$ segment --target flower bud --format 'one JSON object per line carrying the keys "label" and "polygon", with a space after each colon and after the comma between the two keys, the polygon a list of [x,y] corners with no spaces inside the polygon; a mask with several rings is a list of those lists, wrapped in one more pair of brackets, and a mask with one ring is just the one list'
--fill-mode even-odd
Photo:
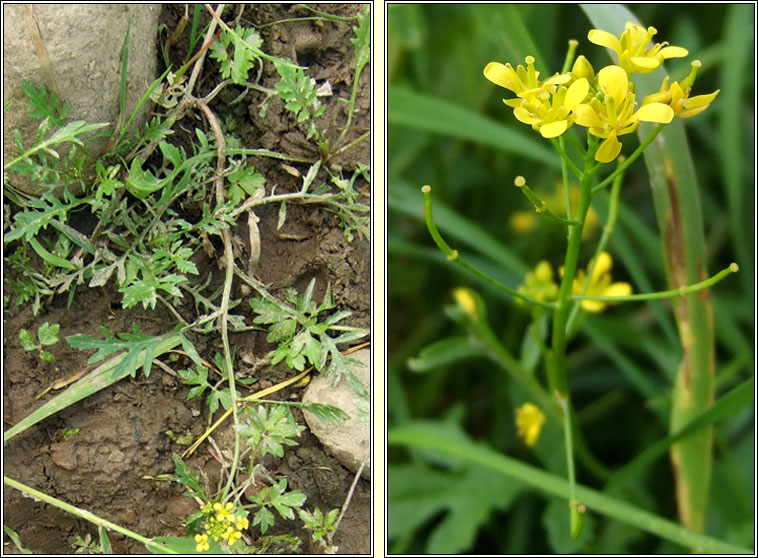
{"label": "flower bud", "polygon": [[592,82],[594,78],[595,73],[593,68],[590,62],[581,54],[576,60],[572,68],[572,72],[577,79],[584,77],[590,82]]}

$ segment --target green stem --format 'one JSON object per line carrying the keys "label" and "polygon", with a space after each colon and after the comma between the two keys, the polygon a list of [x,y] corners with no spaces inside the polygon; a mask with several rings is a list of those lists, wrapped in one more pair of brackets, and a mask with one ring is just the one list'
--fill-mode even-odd
{"label": "green stem", "polygon": [[103,528],[120,533],[153,548],[159,553],[167,553],[176,554],[176,551],[163,545],[157,543],[145,537],[102,518],[86,510],[81,509],[25,485],[8,477],[4,477],[4,484],[16,489],[29,496],[35,499],[45,502]]}
{"label": "green stem", "polygon": [[520,176],[515,179],[515,184],[535,208],[537,212],[546,216],[564,225],[570,226],[575,225],[580,225],[579,221],[573,220],[568,220],[557,216],[547,208],[547,204],[544,200],[540,200],[531,188],[524,181],[523,177]]}
{"label": "green stem", "polygon": [[571,303],[571,294],[576,271],[583,227],[591,200],[591,184],[593,173],[593,159],[598,140],[588,133],[588,150],[585,156],[585,169],[580,182],[580,197],[575,217],[579,221],[578,225],[569,226],[568,244],[564,264],[564,269],[558,296],[557,306],[553,321],[552,344],[546,363],[550,389],[561,411],[566,435],[566,449],[567,471],[570,488],[570,494],[572,537],[578,537],[580,529],[575,494],[576,486],[572,437],[572,417],[573,413],[568,388],[565,362],[567,325]]}
{"label": "green stem", "polygon": [[[609,200],[608,217],[600,240],[596,248],[591,268],[587,270],[587,276],[581,292],[582,296],[585,293],[593,276],[595,266],[599,258],[599,254],[604,251],[615,225],[618,211],[618,204],[620,189],[624,175],[623,173],[619,173],[614,179]],[[571,338],[577,324],[581,303],[577,301],[573,304],[567,326],[567,335]]]}
{"label": "green stem", "polygon": [[669,290],[650,293],[645,293],[622,296],[595,296],[573,295],[571,299],[578,300],[588,300],[614,302],[620,302],[671,298],[679,296],[683,296],[703,290],[716,284],[732,273],[736,273],[739,269],[737,263],[733,263],[729,266],[708,279],[689,285]]}
{"label": "green stem", "polygon": [[568,183],[566,169],[567,166],[577,178],[581,178],[582,173],[565,152],[565,146],[564,137],[562,134],[559,138],[551,140],[555,148],[561,157],[563,179],[567,189],[568,189]]}
{"label": "green stem", "polygon": [[624,172],[643,152],[646,148],[664,128],[665,124],[662,123],[657,125],[651,133],[640,145],[627,160],[623,163],[610,175],[599,184],[592,189],[592,194],[595,194],[613,181],[616,177]]}
{"label": "green stem", "polygon": [[475,268],[463,260],[460,256],[457,250],[452,249],[444,240],[441,236],[433,220],[431,202],[431,187],[427,185],[421,188],[425,198],[425,214],[427,227],[436,244],[449,260],[454,262],[499,289],[516,298],[518,298],[535,305],[547,308],[554,308],[554,304],[540,301],[525,295],[501,283]]}

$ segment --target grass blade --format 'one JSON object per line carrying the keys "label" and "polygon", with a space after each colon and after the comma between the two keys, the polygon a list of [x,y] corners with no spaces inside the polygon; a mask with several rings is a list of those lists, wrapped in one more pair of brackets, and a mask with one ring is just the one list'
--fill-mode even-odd
{"label": "grass blade", "polygon": [[[663,247],[669,285],[673,288],[697,282],[707,277],[705,266],[705,244],[701,206],[695,171],[682,121],[674,118],[644,153],[649,175]],[[699,294],[682,297],[674,302],[675,314],[680,330],[687,337],[682,339],[683,356],[674,385],[670,429],[672,433],[679,430],[712,404],[714,396],[714,346],[713,307],[707,290]],[[704,531],[712,464],[712,427],[706,427],[671,446],[680,519],[686,527],[699,532]],[[619,5],[593,5],[582,6],[595,27],[619,35],[627,21],[638,21],[628,9]],[[635,77],[637,95],[641,98],[658,90],[666,72],[660,68],[654,72]],[[641,141],[650,133],[652,126],[639,127]]]}
{"label": "grass blade", "polygon": [[518,132],[478,113],[435,97],[419,93],[397,86],[389,86],[388,91],[388,106],[387,117],[390,124],[405,126],[466,140],[497,148],[558,169],[560,163],[557,155],[530,134]]}
{"label": "grass blade", "polygon": [[[117,382],[130,373],[129,367],[118,367],[126,357],[128,353],[122,352],[110,358],[83,378],[30,414],[9,429],[3,434],[6,442],[16,435],[48,417],[101,390]],[[167,336],[158,343],[154,352],[153,356],[158,356],[177,346],[181,343],[181,334],[177,333]],[[144,363],[146,355],[144,350],[137,355],[138,362]]]}

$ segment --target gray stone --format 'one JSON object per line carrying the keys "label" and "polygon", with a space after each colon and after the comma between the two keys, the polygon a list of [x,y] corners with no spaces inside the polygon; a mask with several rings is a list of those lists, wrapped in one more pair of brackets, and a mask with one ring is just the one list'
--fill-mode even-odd
{"label": "gray stone", "polygon": [[[323,375],[317,375],[311,381],[303,397],[303,403],[318,403],[336,406],[346,412],[351,418],[336,425],[324,423],[309,412],[304,412],[306,421],[311,431],[320,441],[325,448],[342,464],[353,472],[357,472],[362,462],[370,456],[370,446],[371,440],[370,423],[359,420],[359,412],[355,404],[357,397],[343,376],[336,386],[332,386],[332,381]],[[360,361],[363,365],[354,367],[352,372],[370,389],[370,351],[366,348],[351,354],[347,357]],[[363,478],[370,480],[371,476],[370,460],[368,460],[362,474]]]}
{"label": "gray stone", "polygon": [[[68,121],[83,120],[89,123],[110,123],[108,130],[113,131],[119,116],[119,97],[122,49],[128,26],[130,30],[129,56],[127,76],[126,115],[130,115],[151,82],[157,77],[156,36],[161,5],[157,4],[37,4],[31,5],[3,4],[3,108],[10,106],[4,113],[3,137],[4,145],[4,163],[19,155],[13,139],[13,130],[18,129],[22,135],[24,147],[32,146],[40,121],[27,118],[29,111],[21,84],[22,80],[33,82],[38,89],[43,84],[50,92],[54,80],[62,100],[69,104]],[[12,174],[12,186],[34,194],[36,187]],[[36,27],[49,60],[49,70],[33,39]],[[97,156],[105,149],[108,140],[103,138],[92,144],[91,155]],[[144,107],[134,124],[141,126],[147,116],[149,107]]]}

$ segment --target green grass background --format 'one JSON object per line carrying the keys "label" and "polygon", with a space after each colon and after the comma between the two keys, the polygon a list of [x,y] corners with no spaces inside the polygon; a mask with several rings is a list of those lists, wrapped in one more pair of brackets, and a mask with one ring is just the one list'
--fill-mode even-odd
{"label": "green grass background", "polygon": [[[389,5],[388,10],[388,422],[390,431],[424,423],[450,439],[472,438],[494,450],[566,478],[561,430],[548,427],[536,448],[528,450],[514,434],[514,409],[525,397],[489,359],[470,355],[447,356],[424,372],[410,371],[408,360],[439,339],[465,334],[444,312],[455,286],[468,286],[483,296],[492,330],[515,357],[526,358],[521,344],[531,316],[508,298],[444,260],[424,226],[422,185],[431,184],[436,222],[446,240],[475,265],[507,285],[518,286],[526,270],[545,258],[558,267],[566,246],[565,229],[544,219],[528,232],[516,232],[509,221],[516,212],[529,212],[529,204],[513,185],[514,176],[522,174],[537,193],[549,199],[560,180],[559,159],[549,142],[515,119],[501,99],[512,94],[488,82],[481,72],[489,61],[522,63],[526,54],[534,55],[543,79],[561,69],[568,39],[579,39],[577,54],[584,54],[597,70],[610,62],[607,51],[586,40],[591,25],[579,5]],[[754,371],[755,214],[753,5],[630,5],[642,23],[659,29],[655,39],[688,48],[690,55],[665,64],[674,81],[686,77],[693,59],[703,61],[692,95],[722,91],[707,111],[684,122],[697,173],[703,211],[708,272],[712,274],[736,260],[741,271],[712,289],[716,330],[716,398],[746,386]],[[388,474],[388,533],[391,552],[494,553],[574,552],[683,552],[684,547],[600,514],[588,514],[583,536],[576,542],[568,537],[566,501],[468,460],[418,447],[390,444]],[[595,456],[612,471],[618,471],[667,434],[671,387],[682,352],[668,302],[656,304],[627,304],[588,318],[582,331],[569,346],[569,383],[583,431]],[[723,403],[724,416],[715,421],[714,467],[706,533],[720,540],[752,549],[754,517],[754,400]],[[667,289],[657,222],[644,164],[641,159],[628,170],[622,189],[619,219],[608,248],[614,258],[614,279],[629,281],[637,292]],[[660,453],[638,468],[623,487],[610,490],[603,479],[579,466],[577,481],[663,518],[677,520],[668,452]],[[584,244],[579,266],[584,268],[601,231],[597,230]],[[608,209],[605,195],[592,201],[601,223]],[[636,134],[621,137],[627,156],[637,146]]]}

